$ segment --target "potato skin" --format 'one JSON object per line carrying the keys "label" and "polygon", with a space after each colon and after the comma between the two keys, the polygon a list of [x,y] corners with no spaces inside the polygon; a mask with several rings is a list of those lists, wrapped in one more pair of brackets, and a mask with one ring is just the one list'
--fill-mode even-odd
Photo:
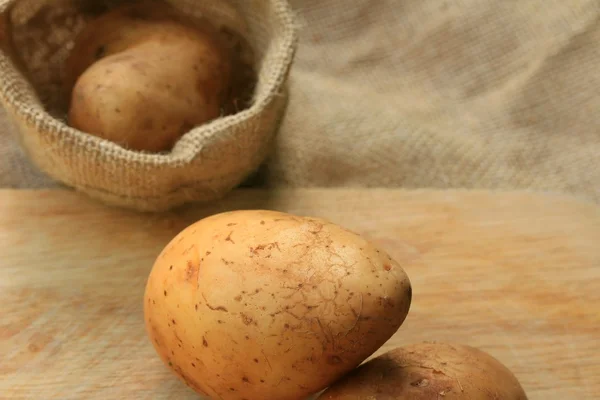
{"label": "potato skin", "polygon": [[229,212],[208,217],[186,228],[169,243],[158,257],[148,279],[144,303],[147,332],[158,354],[190,387],[212,398],[230,400],[297,400],[318,392],[365,360],[396,332],[405,319],[411,303],[411,284],[404,270],[382,250],[378,249],[358,235],[327,221],[272,211],[250,210]]}
{"label": "potato skin", "polygon": [[318,397],[318,400],[436,400],[527,400],[527,396],[516,378],[504,365],[487,353],[466,345],[443,343],[418,343],[389,351],[367,362],[334,384]]}
{"label": "potato skin", "polygon": [[66,79],[70,94],[68,119],[71,126],[84,132],[96,135],[134,150],[154,152],[169,151],[180,137],[194,127],[219,117],[229,90],[232,66],[230,56],[216,35],[177,18],[169,7],[161,14],[162,7],[145,9],[139,3],[119,8],[98,19],[82,33],[67,64]]}

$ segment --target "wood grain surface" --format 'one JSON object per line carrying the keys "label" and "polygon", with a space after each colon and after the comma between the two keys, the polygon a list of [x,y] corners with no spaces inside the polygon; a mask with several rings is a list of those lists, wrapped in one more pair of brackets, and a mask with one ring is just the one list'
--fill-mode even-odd
{"label": "wood grain surface", "polygon": [[198,397],[163,366],[145,335],[142,312],[142,297],[146,279],[156,256],[166,243],[184,227],[206,215],[225,210],[261,208],[324,217],[355,230],[381,245],[404,266],[413,283],[413,305],[404,326],[378,353],[403,344],[426,340],[453,341],[477,346],[497,357],[517,375],[531,399],[598,399],[600,395],[600,207],[564,197],[527,193],[498,193],[457,191],[347,190],[316,190],[237,191],[212,207],[190,207],[166,214],[146,215],[108,208],[69,191],[0,191],[0,399],[193,399]]}

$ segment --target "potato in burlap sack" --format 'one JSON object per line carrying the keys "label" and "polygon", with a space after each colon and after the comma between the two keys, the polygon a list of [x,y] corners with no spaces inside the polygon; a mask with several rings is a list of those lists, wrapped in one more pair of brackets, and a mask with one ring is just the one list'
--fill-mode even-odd
{"label": "potato in burlap sack", "polygon": [[[169,0],[169,4],[191,18],[208,21],[217,28],[235,56],[232,84],[234,93],[219,117],[186,131],[168,151],[156,152],[134,150],[117,142],[75,129],[69,125],[65,103],[65,65],[78,36],[88,23],[111,8],[124,4],[124,0],[0,0],[0,99],[16,129],[20,143],[35,164],[54,179],[107,203],[143,211],[162,211],[189,202],[216,200],[238,185],[258,167],[266,157],[286,105],[286,81],[294,56],[297,38],[291,10],[285,0],[252,1]],[[243,61],[250,62],[253,83],[240,80],[249,73]]]}

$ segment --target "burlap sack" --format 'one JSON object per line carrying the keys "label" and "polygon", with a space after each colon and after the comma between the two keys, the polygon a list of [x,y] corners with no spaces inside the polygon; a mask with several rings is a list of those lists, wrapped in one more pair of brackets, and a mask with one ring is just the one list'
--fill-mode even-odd
{"label": "burlap sack", "polygon": [[[52,109],[54,87],[60,85],[60,66],[68,53],[69,45],[83,24],[81,7],[89,7],[93,0],[0,0],[0,98],[22,146],[32,161],[43,171],[55,179],[110,204],[146,211],[165,210],[189,201],[209,201],[220,197],[236,186],[258,167],[265,157],[286,105],[285,85],[296,47],[296,33],[290,8],[284,0],[255,1],[169,0],[173,4],[193,16],[203,16],[218,24],[234,30],[248,40],[255,54],[258,77],[252,107],[196,128],[181,138],[169,154],[148,154],[127,150],[115,144],[70,128]],[[24,40],[31,46],[14,46],[15,30],[31,35]],[[116,4],[120,2],[104,0]]]}

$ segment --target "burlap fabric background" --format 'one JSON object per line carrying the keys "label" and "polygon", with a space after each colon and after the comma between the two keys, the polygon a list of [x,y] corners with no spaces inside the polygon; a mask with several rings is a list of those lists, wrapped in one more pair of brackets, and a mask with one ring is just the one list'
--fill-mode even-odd
{"label": "burlap fabric background", "polygon": [[[600,201],[600,2],[596,0],[352,0],[291,0],[302,25],[300,46],[291,76],[289,107],[278,136],[276,147],[264,174],[266,186],[362,186],[524,188],[568,192],[591,200]],[[44,186],[52,184],[28,167],[17,147],[1,132],[0,183],[5,186]]]}

